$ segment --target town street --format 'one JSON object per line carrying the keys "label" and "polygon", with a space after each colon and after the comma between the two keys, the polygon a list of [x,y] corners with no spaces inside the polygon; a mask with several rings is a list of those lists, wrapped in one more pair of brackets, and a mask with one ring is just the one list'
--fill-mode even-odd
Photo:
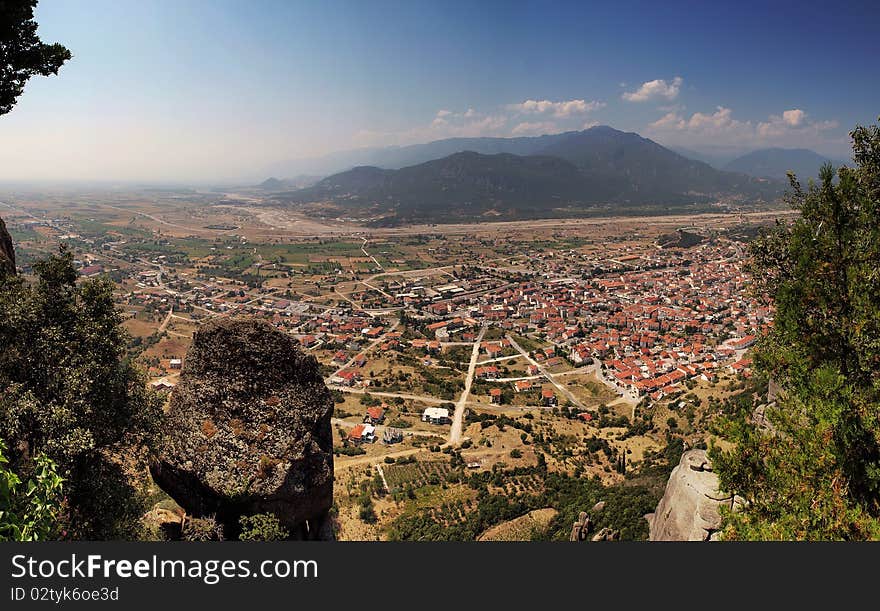
{"label": "town street", "polygon": [[564,394],[571,403],[582,410],[587,410],[581,401],[576,398],[571,392],[556,380],[553,374],[549,372],[540,364],[536,361],[508,334],[506,337],[514,348],[533,365],[563,394]]}

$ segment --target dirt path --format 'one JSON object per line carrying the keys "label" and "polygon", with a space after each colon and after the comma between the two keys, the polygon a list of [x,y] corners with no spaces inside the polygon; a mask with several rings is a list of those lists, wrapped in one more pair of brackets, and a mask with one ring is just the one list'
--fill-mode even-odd
{"label": "dirt path", "polygon": [[483,326],[478,336],[475,340],[471,358],[465,382],[465,387],[457,403],[450,433],[449,443],[454,444],[460,442],[463,426],[463,421],[464,413],[473,380],[481,343],[488,327]]}
{"label": "dirt path", "polygon": [[[341,459],[337,457],[334,462],[335,469],[342,469],[365,464],[374,464],[377,457],[375,456],[361,456],[356,458],[349,458]],[[416,448],[414,449],[403,450],[385,455],[381,458],[388,457],[397,458],[412,455],[423,452],[427,452],[427,450],[422,448]]]}
{"label": "dirt path", "polygon": [[163,333],[166,329],[168,325],[173,317],[173,306],[169,311],[166,317],[161,324],[158,329],[158,333]]}

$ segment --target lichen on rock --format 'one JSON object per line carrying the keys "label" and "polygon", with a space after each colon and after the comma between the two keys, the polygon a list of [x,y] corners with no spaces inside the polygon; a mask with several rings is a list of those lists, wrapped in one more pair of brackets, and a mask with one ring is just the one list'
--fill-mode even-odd
{"label": "lichen on rock", "polygon": [[328,539],[333,537],[328,515],[333,495],[333,465],[331,419],[333,402],[314,357],[303,352],[292,337],[265,322],[251,319],[213,321],[202,326],[195,334],[178,383],[172,395],[166,419],[165,435],[159,455],[151,470],[155,481],[189,513],[198,516],[213,516],[234,533],[241,516],[272,512],[296,539]]}
{"label": "lichen on rock", "polygon": [[0,218],[0,277],[7,275],[14,275],[16,272],[16,265],[14,248],[12,239],[2,218]]}

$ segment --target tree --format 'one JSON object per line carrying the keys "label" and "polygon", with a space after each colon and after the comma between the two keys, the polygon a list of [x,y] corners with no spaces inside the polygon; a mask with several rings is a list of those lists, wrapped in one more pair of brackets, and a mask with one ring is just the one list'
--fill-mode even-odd
{"label": "tree", "polygon": [[725,538],[792,539],[862,539],[880,537],[880,288],[880,130],[873,126],[856,128],[852,133],[855,168],[822,167],[819,184],[810,183],[806,190],[791,176],[790,204],[802,214],[793,224],[779,224],[752,244],[754,287],[774,299],[776,310],[772,331],[760,342],[755,352],[756,367],[783,389],[775,405],[766,409],[767,426],[759,426],[749,401],[726,424],[726,434],[737,446],[727,453],[713,447],[712,456],[722,487],[740,494],[747,502],[746,509],[727,517]]}
{"label": "tree", "polygon": [[143,375],[126,356],[127,338],[113,300],[112,285],[108,279],[78,280],[71,253],[62,247],[60,254],[35,264],[36,281],[30,284],[17,277],[0,278],[0,387],[0,428],[9,447],[9,465],[19,475],[34,470],[34,457],[43,454],[57,464],[59,474],[66,480],[67,512],[59,517],[71,538],[106,539],[139,537],[143,505],[140,491],[132,482],[134,473],[144,473],[145,450],[154,447],[161,410],[159,397],[147,389]]}
{"label": "tree", "polygon": [[59,43],[49,44],[43,43],[37,35],[37,25],[33,14],[38,0],[0,0],[0,115],[10,112],[24,89],[25,85],[30,78],[37,75],[46,76],[55,75],[64,63],[72,57],[70,51]]}
{"label": "tree", "polygon": [[61,509],[62,479],[57,473],[53,462],[43,455],[36,456],[34,463],[34,471],[24,486],[20,477],[8,468],[8,460],[4,455],[6,448],[4,442],[0,439],[0,541],[38,541],[53,538],[57,528],[57,518]]}

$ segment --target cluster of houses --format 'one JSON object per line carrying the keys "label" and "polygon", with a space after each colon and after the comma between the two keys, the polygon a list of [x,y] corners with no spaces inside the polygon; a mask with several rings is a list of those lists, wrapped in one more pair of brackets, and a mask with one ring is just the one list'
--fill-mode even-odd
{"label": "cluster of houses", "polygon": [[[563,256],[545,256],[534,264],[547,267],[540,280],[525,282],[496,291],[454,299],[443,304],[449,318],[432,323],[430,330],[455,329],[474,323],[492,324],[512,333],[537,335],[555,346],[533,354],[533,359],[548,368],[563,363],[563,356],[577,367],[599,360],[604,366],[606,382],[635,396],[650,395],[655,400],[679,389],[683,381],[696,378],[713,381],[721,370],[748,375],[750,363],[742,355],[772,323],[772,308],[745,292],[747,278],[741,266],[738,246],[720,240],[683,252],[623,255],[582,277],[572,275],[572,263]],[[479,349],[491,359],[514,354],[505,340],[483,342]],[[491,381],[500,377],[499,368],[488,364],[476,368],[475,377]],[[514,382],[515,393],[533,388],[529,380]],[[529,365],[528,377],[539,375],[537,367]],[[440,314],[443,310],[432,306],[427,314]],[[500,401],[500,393],[494,393],[493,401]],[[554,278],[554,271],[567,277]]]}
{"label": "cluster of houses", "polygon": [[[348,434],[348,442],[357,445],[365,443],[374,443],[378,440],[377,427],[383,424],[385,420],[387,405],[383,403],[379,406],[372,406],[367,408],[362,423],[356,425]],[[386,427],[382,433],[382,442],[389,445],[402,442],[404,436],[402,431],[396,428],[390,427]]]}
{"label": "cluster of houses", "polygon": [[[372,357],[361,354],[366,346],[379,339],[378,351],[412,349],[422,354],[425,364],[442,352],[445,342],[472,342],[480,325],[489,325],[507,332],[538,338],[548,347],[532,354],[533,360],[549,370],[567,360],[577,367],[599,361],[605,381],[623,393],[658,399],[680,389],[685,380],[697,379],[713,380],[723,371],[749,376],[751,364],[744,353],[772,323],[772,308],[745,290],[748,279],[741,266],[741,248],[726,240],[714,240],[684,251],[656,249],[644,246],[622,247],[602,258],[576,251],[551,251],[538,247],[522,254],[531,275],[529,279],[510,281],[474,266],[467,274],[443,278],[432,286],[431,279],[386,278],[382,291],[370,293],[375,306],[404,307],[410,317],[424,321],[425,338],[404,338],[403,328],[389,332],[390,318],[374,316],[361,309],[298,302],[275,293],[277,289],[252,289],[227,282],[162,278],[155,267],[138,271],[139,289],[126,297],[131,302],[179,307],[182,302],[208,312],[233,311],[262,316],[281,329],[289,330],[306,350],[320,350],[338,370],[328,381],[347,388],[365,383],[363,375]],[[482,341],[480,351],[488,361],[518,355],[506,339]],[[513,392],[540,391],[544,405],[555,405],[555,393],[534,380],[512,381]],[[492,382],[502,377],[500,368],[490,361],[477,366],[475,378]],[[442,407],[421,416],[425,422],[447,423],[449,416]],[[367,439],[376,423],[366,421],[359,437]],[[525,376],[533,379],[541,374],[537,366],[529,364]],[[501,402],[501,389],[490,390],[491,401]]]}

